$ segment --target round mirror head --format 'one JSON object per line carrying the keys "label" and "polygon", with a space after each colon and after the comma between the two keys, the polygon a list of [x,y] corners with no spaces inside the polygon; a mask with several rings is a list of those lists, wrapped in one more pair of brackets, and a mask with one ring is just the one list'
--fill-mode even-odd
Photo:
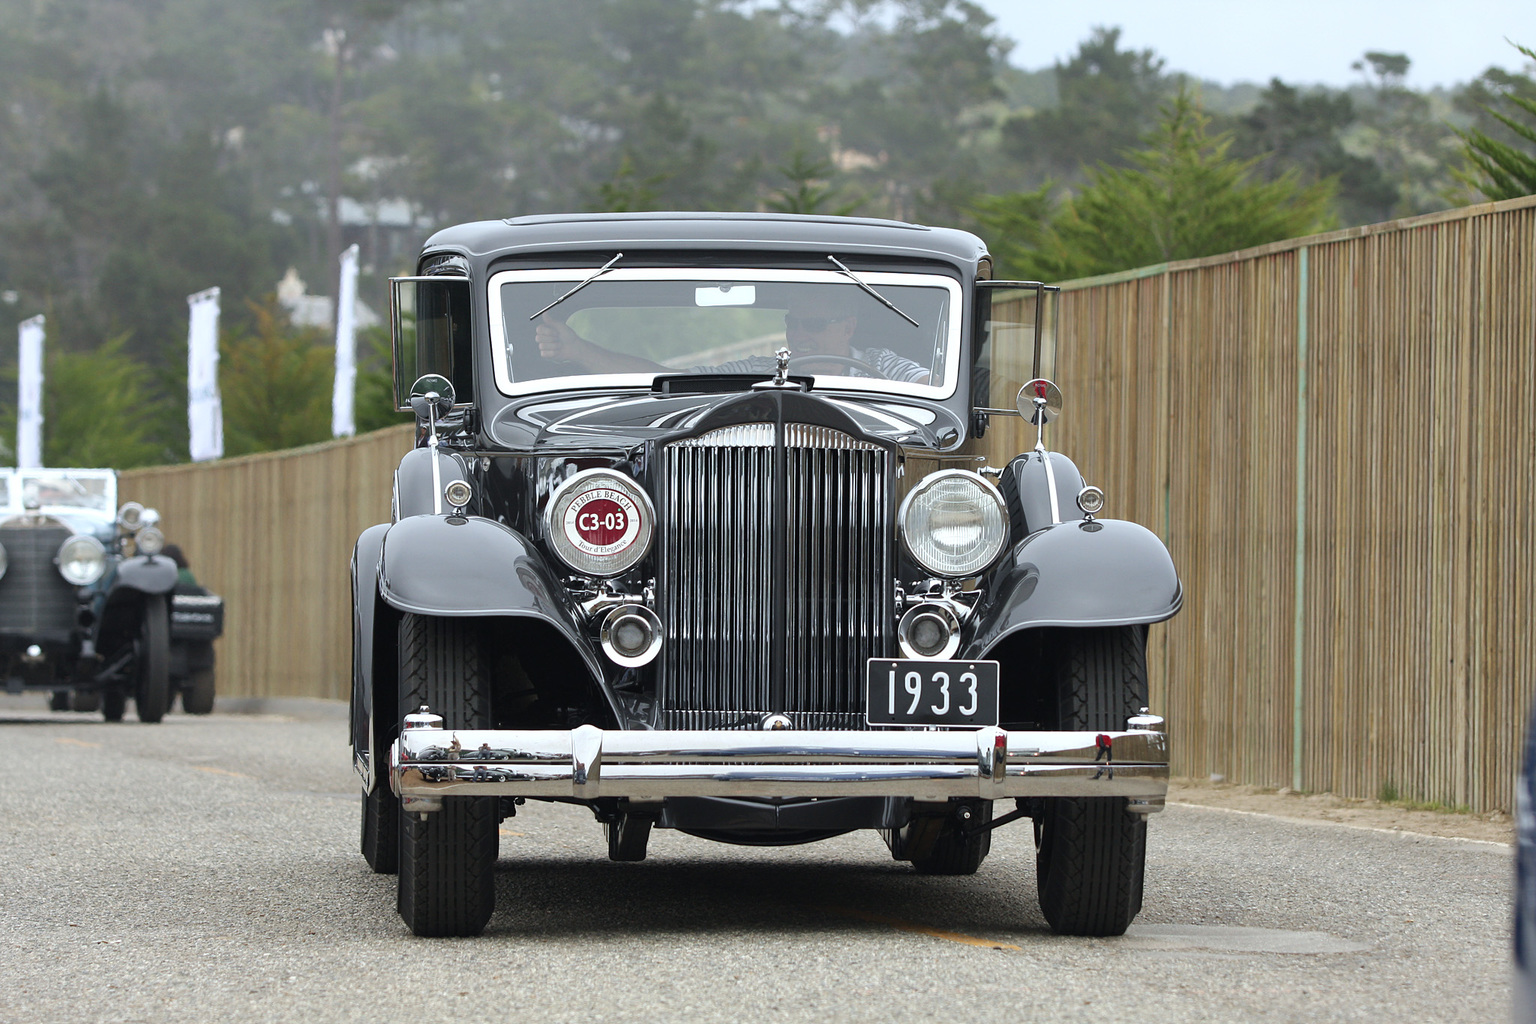
{"label": "round mirror head", "polygon": [[1025,384],[1020,390],[1017,397],[1017,407],[1021,415],[1028,423],[1036,425],[1048,424],[1060,416],[1063,405],[1063,397],[1059,388],[1051,381],[1043,379],[1035,379]]}
{"label": "round mirror head", "polygon": [[418,378],[412,386],[410,404],[418,416],[426,417],[429,408],[435,409],[436,415],[440,417],[446,415],[453,407],[456,397],[453,386],[447,378],[437,374],[427,374]]}

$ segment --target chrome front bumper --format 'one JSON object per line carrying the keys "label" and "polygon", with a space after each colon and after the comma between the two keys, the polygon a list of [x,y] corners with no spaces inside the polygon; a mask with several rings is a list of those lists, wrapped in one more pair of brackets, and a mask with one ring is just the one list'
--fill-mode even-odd
{"label": "chrome front bumper", "polygon": [[501,796],[592,799],[603,797],[645,800],[699,796],[781,798],[844,796],[907,797],[919,799],[1114,796],[1129,798],[1132,811],[1161,810],[1169,776],[1167,737],[1160,717],[1144,714],[1131,719],[1126,730],[1106,733],[1011,731],[994,728],[966,731],[622,731],[583,726],[571,731],[444,730],[435,714],[410,715],[389,756],[390,785],[409,810],[431,811],[444,796]]}

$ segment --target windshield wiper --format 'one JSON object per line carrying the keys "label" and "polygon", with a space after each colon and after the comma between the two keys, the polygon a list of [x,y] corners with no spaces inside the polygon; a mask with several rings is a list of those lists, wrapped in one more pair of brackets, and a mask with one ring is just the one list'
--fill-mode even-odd
{"label": "windshield wiper", "polygon": [[921,328],[921,324],[896,306],[889,300],[861,279],[834,256],[830,255],[826,257],[837,266],[841,273],[845,275],[865,291],[891,310],[904,318],[915,327]]}
{"label": "windshield wiper", "polygon": [[617,262],[625,255],[621,252],[617,254],[607,263],[584,280],[580,282],[550,303],[529,317],[530,321],[534,320],[546,312],[581,290],[594,280],[608,271]]}

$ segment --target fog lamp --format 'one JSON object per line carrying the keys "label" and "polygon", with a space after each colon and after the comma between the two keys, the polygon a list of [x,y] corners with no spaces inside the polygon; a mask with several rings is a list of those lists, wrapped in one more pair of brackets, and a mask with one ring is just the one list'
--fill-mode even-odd
{"label": "fog lamp", "polygon": [[639,667],[652,661],[659,651],[662,641],[661,622],[654,612],[642,605],[626,604],[613,608],[604,619],[600,634],[600,643],[606,655],[617,664],[627,667]]}
{"label": "fog lamp", "polygon": [[898,644],[904,656],[916,659],[945,659],[953,656],[960,644],[960,625],[957,618],[949,608],[938,604],[920,604],[908,610],[901,619],[898,628]]}

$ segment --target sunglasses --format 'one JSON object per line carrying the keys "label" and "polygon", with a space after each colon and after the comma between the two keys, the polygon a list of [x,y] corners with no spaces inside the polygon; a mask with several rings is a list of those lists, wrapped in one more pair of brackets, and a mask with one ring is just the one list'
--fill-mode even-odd
{"label": "sunglasses", "polygon": [[784,322],[787,329],[816,333],[826,330],[830,325],[843,322],[847,317],[829,317],[799,316],[788,314],[784,316]]}

